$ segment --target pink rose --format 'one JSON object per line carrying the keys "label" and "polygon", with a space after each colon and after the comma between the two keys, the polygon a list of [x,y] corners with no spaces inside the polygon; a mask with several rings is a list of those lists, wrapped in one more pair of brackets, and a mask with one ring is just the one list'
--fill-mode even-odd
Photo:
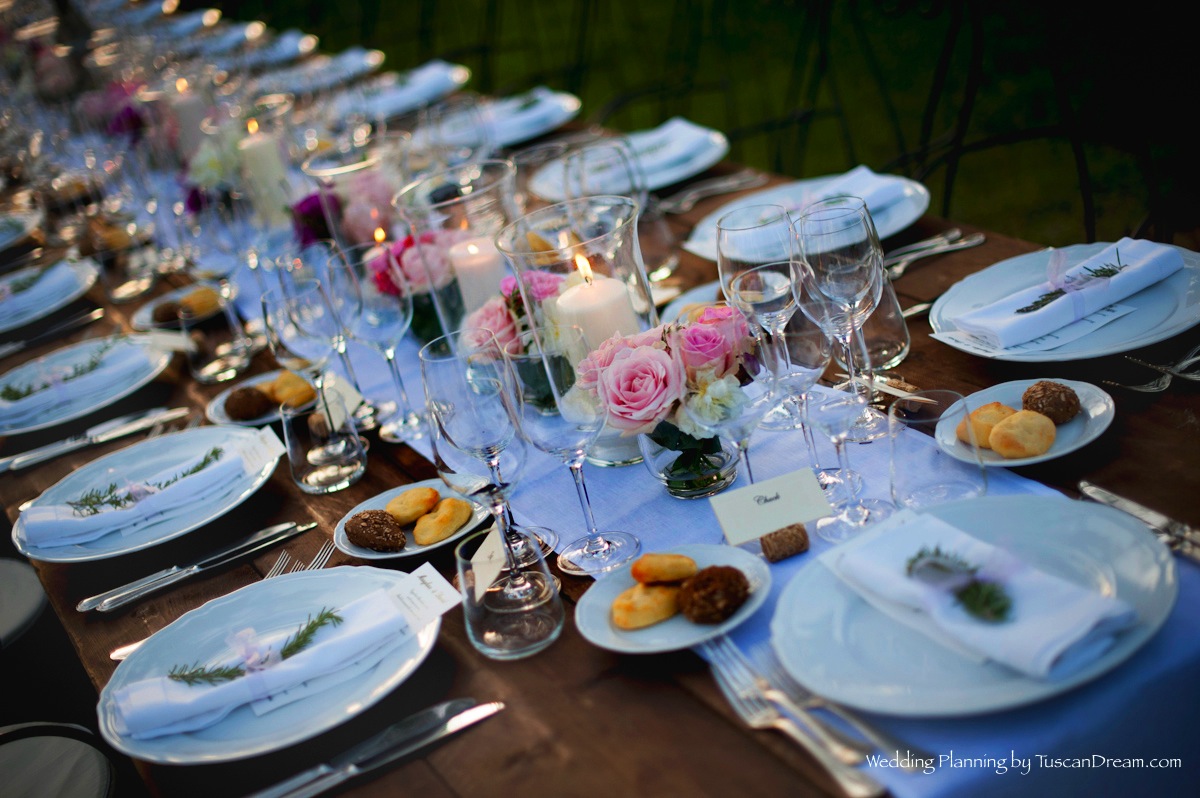
{"label": "pink rose", "polygon": [[463,323],[463,328],[470,331],[487,330],[493,334],[500,347],[510,354],[518,354],[521,350],[517,325],[503,297],[493,297],[477,310],[467,316]]}
{"label": "pink rose", "polygon": [[682,365],[664,350],[648,346],[640,346],[633,349],[622,349],[616,352],[611,362],[600,374],[598,392],[608,409],[610,425],[629,433],[649,433],[662,421],[671,415],[677,401],[681,400],[686,391],[686,374]]}
{"label": "pink rose", "polygon": [[556,296],[565,277],[554,273],[534,270],[526,273],[524,277],[526,285],[535,301],[539,303],[550,297]]}
{"label": "pink rose", "polygon": [[713,327],[720,331],[730,348],[730,361],[728,368],[734,368],[734,362],[751,350],[752,338],[748,323],[740,311],[728,306],[705,308],[697,319],[689,326],[702,325]]}
{"label": "pink rose", "polygon": [[705,369],[713,369],[718,379],[733,370],[738,361],[731,344],[717,325],[701,324],[693,324],[684,328],[680,337],[679,348],[684,365],[692,374]]}
{"label": "pink rose", "polygon": [[518,285],[515,277],[511,275],[506,275],[501,279],[500,286],[501,295],[509,299],[517,289]]}
{"label": "pink rose", "polygon": [[449,283],[454,275],[447,253],[452,245],[470,236],[467,231],[446,230],[423,233],[416,244],[406,249],[400,256],[401,268],[412,289],[416,293],[430,292],[431,288],[439,289]]}
{"label": "pink rose", "polygon": [[641,347],[666,348],[663,340],[667,325],[660,326],[632,336],[624,337],[616,334],[604,341],[586,357],[577,364],[577,383],[582,390],[597,390],[597,385],[602,371],[609,366],[618,352]]}

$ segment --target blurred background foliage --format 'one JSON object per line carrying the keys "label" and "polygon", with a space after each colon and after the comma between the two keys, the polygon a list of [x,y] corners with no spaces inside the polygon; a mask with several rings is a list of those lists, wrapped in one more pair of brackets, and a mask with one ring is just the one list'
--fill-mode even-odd
{"label": "blurred background foliage", "polygon": [[1191,234],[1200,224],[1191,131],[1185,121],[1195,69],[1188,61],[1191,31],[1160,16],[1142,19],[1133,8],[1109,15],[1098,7],[1015,0],[1003,3],[924,0],[341,0],[240,0],[217,2],[231,18],[263,20],[276,29],[297,28],[320,36],[322,49],[332,53],[357,43],[387,53],[386,69],[406,69],[436,56],[467,65],[474,72],[469,88],[486,93],[509,93],[542,83],[580,95],[584,118],[624,130],[647,128],[677,113],[730,134],[733,160],[798,177],[837,173],[859,163],[917,177],[933,192],[932,212],[1054,246],[1137,233],[1194,246]]}

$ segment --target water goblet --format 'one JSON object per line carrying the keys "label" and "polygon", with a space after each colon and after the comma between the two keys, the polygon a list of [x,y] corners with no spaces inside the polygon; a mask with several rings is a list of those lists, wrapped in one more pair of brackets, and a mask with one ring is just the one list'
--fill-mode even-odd
{"label": "water goblet", "polygon": [[640,540],[630,533],[598,530],[584,478],[583,466],[589,451],[604,426],[607,414],[599,396],[576,386],[577,375],[574,365],[587,356],[589,348],[579,327],[534,327],[515,338],[505,350],[505,357],[512,363],[516,393],[513,398],[521,433],[534,446],[564,463],[572,474],[588,533],[567,545],[559,554],[559,566],[566,573],[575,575],[604,573],[620,566],[641,552]]}
{"label": "water goblet", "polygon": [[[798,245],[791,221],[783,207],[775,205],[752,205],[732,211],[717,221],[718,270],[723,293],[730,304],[739,309],[767,332],[773,345],[777,347],[775,361],[783,369],[787,368],[786,352],[781,345],[780,334],[797,309],[791,288],[797,277]],[[801,428],[803,420],[800,404],[789,398],[770,410],[761,423],[765,430],[785,430]]]}
{"label": "water goblet", "polygon": [[357,283],[362,302],[344,304],[341,309],[342,320],[350,336],[380,352],[388,364],[396,399],[389,408],[387,404],[377,406],[381,421],[379,431],[381,440],[394,443],[423,438],[426,434],[424,418],[413,410],[396,358],[397,349],[412,325],[413,303],[411,289],[400,267],[390,242],[382,241],[376,246],[332,247],[329,252],[328,271],[338,282]]}
{"label": "water goblet", "polygon": [[[866,349],[853,340],[878,304],[886,278],[882,269],[882,250],[870,214],[862,200],[856,197],[838,196],[814,203],[805,209],[798,222],[798,233],[802,256],[799,266],[800,278],[795,284],[801,309],[831,334],[841,345],[850,378],[850,389],[856,392],[864,387],[859,375],[871,373],[870,363],[864,363]],[[854,424],[849,439],[859,442],[881,438],[887,431],[886,417],[865,403],[863,414]]]}
{"label": "water goblet", "polygon": [[[775,359],[777,350],[762,333],[752,334],[739,312],[733,310],[736,320],[746,327],[743,338],[749,342],[747,348],[738,355],[736,362],[722,364],[723,373],[719,379],[697,385],[684,396],[681,405],[687,418],[697,430],[682,429],[689,434],[701,433],[698,437],[719,435],[733,441],[750,483],[755,483],[748,452],[750,438],[765,414],[778,404],[782,371]],[[695,318],[703,321],[710,311],[706,308],[699,311]],[[718,305],[710,305],[715,313],[732,309]]]}
{"label": "water goblet", "polygon": [[280,409],[285,441],[294,482],[303,491],[310,494],[325,494],[339,491],[356,483],[365,471],[367,459],[363,443],[341,397],[330,393],[322,392],[315,402],[297,407],[283,404]]}
{"label": "water goblet", "polygon": [[836,514],[819,519],[816,524],[817,536],[834,543],[841,542],[855,535],[866,525],[887,517],[895,510],[894,506],[882,500],[861,498],[855,481],[849,478],[850,464],[846,444],[852,428],[865,409],[867,400],[864,394],[839,392],[808,407],[808,420],[827,435],[835,447],[843,473],[841,495],[833,501]]}
{"label": "water goblet", "polygon": [[[461,331],[434,339],[420,350],[419,356],[431,423],[431,440],[435,466],[446,485],[460,494],[488,503],[500,534],[505,565],[500,576],[493,581],[487,591],[489,604],[498,616],[510,607],[513,618],[528,617],[524,609],[540,601],[553,601],[553,581],[530,573],[525,565],[540,558],[540,550],[531,538],[511,530],[505,505],[525,464],[525,444],[518,432],[512,400],[516,394],[511,367],[490,331]],[[559,629],[542,618],[533,623],[517,625],[506,632],[507,648],[521,656],[538,650],[556,639]]]}

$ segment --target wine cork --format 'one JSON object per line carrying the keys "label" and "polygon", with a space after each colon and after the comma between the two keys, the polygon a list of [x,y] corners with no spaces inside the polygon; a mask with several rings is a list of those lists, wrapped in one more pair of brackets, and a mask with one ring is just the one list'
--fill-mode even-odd
{"label": "wine cork", "polygon": [[809,546],[809,539],[805,525],[800,523],[787,526],[763,536],[760,541],[764,556],[771,562],[777,562],[808,550]]}

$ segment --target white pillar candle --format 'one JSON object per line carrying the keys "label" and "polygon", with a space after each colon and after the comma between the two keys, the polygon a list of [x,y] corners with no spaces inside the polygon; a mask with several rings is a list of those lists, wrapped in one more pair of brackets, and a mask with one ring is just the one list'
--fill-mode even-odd
{"label": "white pillar candle", "polygon": [[198,94],[187,89],[187,80],[181,79],[176,83],[177,92],[169,97],[169,104],[178,126],[178,147],[180,155],[185,159],[190,159],[195,153],[204,137],[200,126],[207,114],[208,108],[206,101]]}
{"label": "white pillar candle", "polygon": [[633,335],[641,331],[641,324],[632,304],[629,290],[623,282],[603,275],[593,274],[584,256],[576,256],[576,265],[585,278],[585,282],[568,288],[557,299],[557,314],[562,325],[573,325],[581,329],[589,347],[595,349],[600,343],[616,334],[624,336]]}
{"label": "white pillar candle", "polygon": [[498,294],[500,281],[505,275],[504,260],[489,237],[474,237],[452,245],[447,254],[449,261],[455,272],[463,299],[466,313],[475,311],[491,298]]}
{"label": "white pillar candle", "polygon": [[238,152],[242,175],[256,210],[269,224],[276,225],[287,223],[287,199],[284,188],[288,182],[287,173],[280,151],[280,141],[274,134],[258,131],[255,122],[250,120],[250,134],[238,143]]}

